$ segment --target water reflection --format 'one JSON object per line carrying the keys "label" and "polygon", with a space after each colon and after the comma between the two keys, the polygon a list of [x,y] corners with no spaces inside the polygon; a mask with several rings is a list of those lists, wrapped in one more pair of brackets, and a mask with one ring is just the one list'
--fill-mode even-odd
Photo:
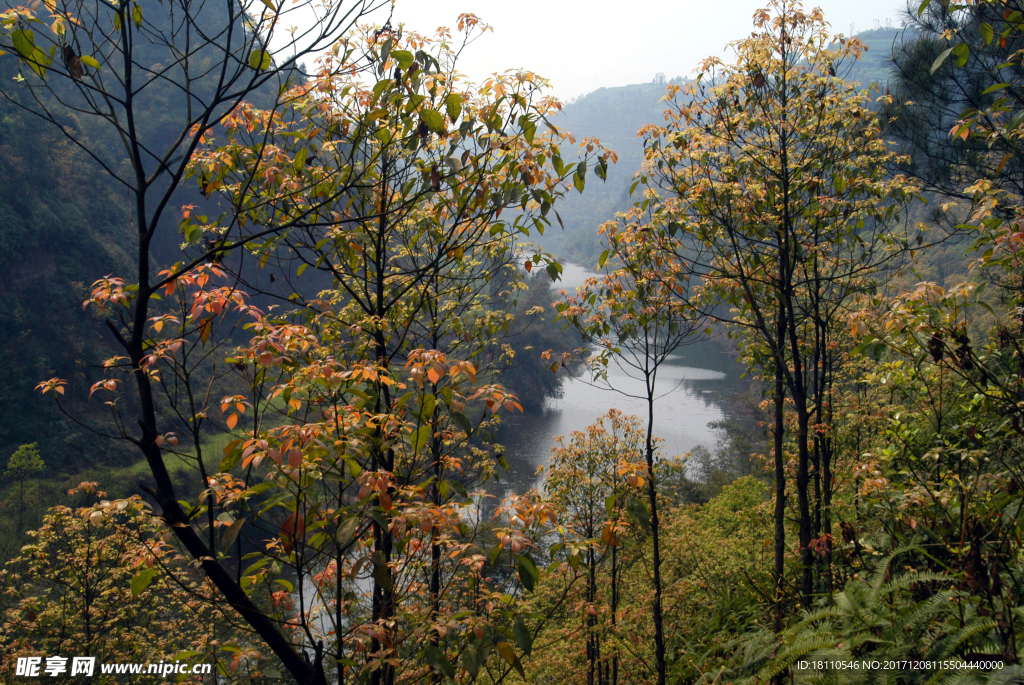
{"label": "water reflection", "polygon": [[[546,464],[557,435],[567,436],[593,423],[612,408],[646,418],[647,408],[643,382],[632,369],[611,368],[608,381],[619,392],[590,384],[589,378],[565,379],[563,398],[547,400],[541,412],[506,416],[499,437],[511,470],[502,477],[503,485],[491,488],[491,494],[503,494],[513,490],[520,493],[537,484],[536,467]],[[719,431],[707,425],[726,418],[725,398],[736,387],[737,379],[731,368],[736,364],[714,343],[705,342],[671,358],[660,368],[657,387],[659,394],[655,402],[655,434],[664,440],[664,451],[669,454],[685,454],[700,445],[712,448],[720,437]]]}

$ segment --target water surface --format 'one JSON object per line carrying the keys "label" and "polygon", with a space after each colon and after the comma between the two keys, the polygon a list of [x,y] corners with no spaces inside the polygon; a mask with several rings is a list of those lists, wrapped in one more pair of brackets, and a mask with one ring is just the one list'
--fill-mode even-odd
{"label": "water surface", "polygon": [[[510,491],[521,492],[538,485],[537,468],[547,463],[557,436],[568,436],[574,431],[581,431],[604,415],[612,408],[642,417],[646,426],[647,406],[643,380],[634,369],[611,367],[608,381],[615,390],[593,385],[585,370],[576,378],[566,378],[563,383],[563,398],[546,400],[541,411],[522,414],[503,414],[503,425],[498,437],[510,468],[508,473],[501,476],[501,485],[489,487],[491,494],[499,495]],[[712,449],[722,435],[707,424],[728,418],[728,396],[739,387],[739,366],[717,341],[703,340],[682,349],[659,369],[655,407],[655,435],[663,439],[663,453],[672,455],[688,453],[700,444]],[[573,291],[594,273],[578,265],[566,263],[560,280],[553,290]]]}

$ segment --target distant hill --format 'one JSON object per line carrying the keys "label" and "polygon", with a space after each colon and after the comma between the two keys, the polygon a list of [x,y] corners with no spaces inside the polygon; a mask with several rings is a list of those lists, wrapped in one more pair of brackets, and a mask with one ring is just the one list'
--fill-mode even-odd
{"label": "distant hill", "polygon": [[557,208],[567,228],[563,233],[557,226],[539,242],[547,249],[571,259],[584,262],[594,261],[599,253],[596,228],[629,205],[629,188],[643,158],[643,147],[637,133],[645,124],[662,122],[665,105],[662,101],[667,84],[661,81],[618,87],[598,89],[566,105],[562,114],[552,122],[572,132],[580,143],[584,136],[599,139],[602,144],[617,153],[618,163],[610,166],[607,181],[603,183],[591,173],[587,176],[585,191],[581,196],[575,192]]}
{"label": "distant hill", "polygon": [[[607,147],[616,151],[619,161],[609,169],[608,182],[604,183],[589,173],[583,195],[574,194],[557,208],[565,224],[565,232],[557,226],[537,242],[561,257],[586,264],[594,264],[601,250],[596,231],[599,226],[630,206],[629,188],[643,158],[642,141],[635,135],[645,124],[662,122],[665,104],[662,100],[667,84],[653,82],[610,88],[601,88],[566,105],[561,116],[554,122],[574,133],[579,143],[584,136],[597,138]],[[846,78],[866,85],[877,83],[883,92],[889,75],[892,46],[901,36],[903,29],[888,27],[858,33],[857,37],[869,48],[850,68]]]}
{"label": "distant hill", "polygon": [[900,40],[904,29],[888,27],[857,33],[856,37],[860,39],[868,49],[852,67],[846,77],[852,81],[856,81],[866,86],[874,83],[879,85],[884,92],[886,82],[890,79],[891,59],[893,45]]}

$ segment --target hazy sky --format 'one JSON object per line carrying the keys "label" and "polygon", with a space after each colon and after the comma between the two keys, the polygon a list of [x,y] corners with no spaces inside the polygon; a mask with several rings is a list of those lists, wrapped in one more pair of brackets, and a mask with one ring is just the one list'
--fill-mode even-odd
{"label": "hazy sky", "polygon": [[[461,70],[477,81],[493,72],[521,68],[531,70],[552,80],[555,94],[564,100],[604,87],[651,81],[659,71],[669,77],[690,75],[703,57],[723,53],[725,45],[752,32],[752,13],[767,4],[765,0],[626,0],[621,2],[570,0],[396,0],[395,17],[420,33],[432,34],[438,26],[454,26],[459,13],[472,12],[494,28],[467,51]],[[849,34],[851,23],[857,32],[875,27],[877,22],[898,25],[907,0],[821,0],[805,3],[805,7],[821,6],[833,32]]]}

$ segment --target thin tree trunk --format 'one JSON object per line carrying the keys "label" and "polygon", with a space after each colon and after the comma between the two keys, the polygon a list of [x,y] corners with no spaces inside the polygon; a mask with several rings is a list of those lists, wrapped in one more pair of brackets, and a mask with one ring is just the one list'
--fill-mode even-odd
{"label": "thin tree trunk", "polygon": [[798,414],[798,468],[797,479],[799,522],[799,538],[802,570],[801,579],[801,597],[806,608],[809,604],[813,588],[813,553],[810,547],[811,533],[811,519],[809,503],[809,465],[808,432],[809,416],[804,406],[806,402],[806,396],[796,401]]}
{"label": "thin tree trunk", "polygon": [[611,603],[610,601],[611,613],[612,639],[615,646],[612,656],[611,671],[611,685],[617,685],[618,673],[617,618],[618,595],[617,576],[618,571],[617,566],[617,546],[612,546],[612,552],[611,587]]}
{"label": "thin tree trunk", "polygon": [[661,561],[659,531],[659,520],[657,504],[657,493],[654,474],[653,424],[654,418],[653,387],[649,376],[647,380],[648,394],[648,420],[645,449],[648,478],[648,495],[650,511],[650,522],[653,552],[653,582],[654,586],[653,613],[653,620],[655,632],[655,650],[658,685],[666,685],[667,674],[666,655],[663,628],[662,603],[662,588],[660,568]]}
{"label": "thin tree trunk", "polygon": [[[774,557],[775,592],[774,631],[780,634],[782,630],[785,588],[784,587],[785,555],[785,494],[784,417],[785,388],[783,371],[780,365],[776,362],[774,398],[774,467],[775,489],[774,534]],[[783,314],[780,307],[778,326],[779,334],[783,332]]]}

